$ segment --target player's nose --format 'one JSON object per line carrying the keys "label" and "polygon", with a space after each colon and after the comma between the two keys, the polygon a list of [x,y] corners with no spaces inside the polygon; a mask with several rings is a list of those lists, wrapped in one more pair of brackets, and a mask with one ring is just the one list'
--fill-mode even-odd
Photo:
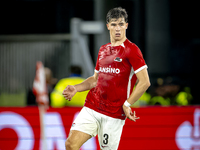
{"label": "player's nose", "polygon": [[118,24],[116,27],[116,30],[120,31],[120,26]]}

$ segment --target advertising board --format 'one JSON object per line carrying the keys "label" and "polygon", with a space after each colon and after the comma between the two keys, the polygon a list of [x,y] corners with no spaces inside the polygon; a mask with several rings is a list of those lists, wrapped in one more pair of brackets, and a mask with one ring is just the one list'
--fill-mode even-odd
{"label": "advertising board", "polygon": [[[119,150],[187,150],[200,150],[200,106],[192,106],[180,107],[176,106],[166,107],[158,107],[150,107],[132,108],[140,119],[135,122],[133,122],[127,119],[123,131],[119,146]],[[54,108],[49,108],[44,117],[44,124],[45,128],[44,132],[45,136],[45,140],[41,141],[41,134],[39,112],[38,107],[0,107],[0,150],[41,150],[45,145],[48,150],[65,150],[65,141],[68,136],[70,128],[74,119],[82,108],[76,107]],[[95,137],[85,143],[81,148],[81,150],[99,150],[98,139],[99,138]]]}

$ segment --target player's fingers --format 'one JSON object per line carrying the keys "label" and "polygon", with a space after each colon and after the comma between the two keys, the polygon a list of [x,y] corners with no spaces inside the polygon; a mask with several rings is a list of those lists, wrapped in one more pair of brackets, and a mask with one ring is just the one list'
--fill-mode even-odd
{"label": "player's fingers", "polygon": [[137,118],[135,111],[134,112],[134,117]]}
{"label": "player's fingers", "polygon": [[70,95],[66,93],[63,94],[64,97],[68,97]]}
{"label": "player's fingers", "polygon": [[130,115],[134,117],[135,117],[135,110],[133,113],[131,110]]}
{"label": "player's fingers", "polygon": [[140,117],[128,116],[127,118],[131,120],[132,121],[136,122],[136,120],[140,119]]}
{"label": "player's fingers", "polygon": [[64,98],[68,101],[70,101],[70,99],[68,98]]}
{"label": "player's fingers", "polygon": [[136,117],[135,120],[140,119],[140,117]]}
{"label": "player's fingers", "polygon": [[133,116],[134,116],[134,114],[131,110],[130,115]]}
{"label": "player's fingers", "polygon": [[132,121],[135,121],[135,118],[133,116],[129,115],[127,118]]}
{"label": "player's fingers", "polygon": [[67,89],[66,91],[65,89],[62,94],[65,95],[68,93]]}
{"label": "player's fingers", "polygon": [[67,100],[68,100],[68,97],[66,96],[63,97]]}
{"label": "player's fingers", "polygon": [[136,116],[136,112],[134,110],[134,115],[135,119],[139,119],[141,118]]}
{"label": "player's fingers", "polygon": [[132,121],[136,122],[137,119],[140,119],[138,118],[136,118]]}
{"label": "player's fingers", "polygon": [[69,90],[70,86],[68,85],[63,91],[63,93],[67,92]]}
{"label": "player's fingers", "polygon": [[69,94],[65,94],[64,97],[67,101],[68,100],[71,98]]}
{"label": "player's fingers", "polygon": [[135,120],[130,117],[127,117],[129,120],[133,121]]}

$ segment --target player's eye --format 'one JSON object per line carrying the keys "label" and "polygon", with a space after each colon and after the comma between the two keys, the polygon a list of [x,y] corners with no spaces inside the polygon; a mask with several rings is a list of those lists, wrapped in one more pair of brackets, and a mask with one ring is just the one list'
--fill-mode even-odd
{"label": "player's eye", "polygon": [[111,26],[116,26],[116,24],[111,24]]}
{"label": "player's eye", "polygon": [[125,23],[120,23],[119,26],[123,26],[124,24]]}

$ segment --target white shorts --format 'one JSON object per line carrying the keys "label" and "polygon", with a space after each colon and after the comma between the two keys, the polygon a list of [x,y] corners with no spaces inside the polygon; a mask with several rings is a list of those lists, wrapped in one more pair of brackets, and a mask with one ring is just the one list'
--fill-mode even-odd
{"label": "white shorts", "polygon": [[125,123],[125,120],[118,119],[107,116],[97,112],[89,108],[85,107],[83,107],[76,119],[74,121],[72,125],[71,130],[75,130],[83,132],[88,134],[94,137],[95,136],[98,134],[98,138],[101,149],[108,150],[117,150],[121,136],[123,127]]}

